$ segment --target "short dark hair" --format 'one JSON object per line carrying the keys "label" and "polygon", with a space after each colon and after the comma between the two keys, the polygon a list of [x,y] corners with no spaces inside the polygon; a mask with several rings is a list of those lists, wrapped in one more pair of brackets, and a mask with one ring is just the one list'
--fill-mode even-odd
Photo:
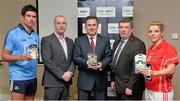
{"label": "short dark hair", "polygon": [[87,21],[87,20],[91,19],[95,19],[97,21],[97,25],[99,23],[98,18],[95,16],[87,16],[85,19],[85,25]]}
{"label": "short dark hair", "polygon": [[34,6],[29,4],[30,5],[25,5],[21,10],[21,15],[24,16],[26,15],[24,14],[28,11],[32,11],[36,12],[37,15],[37,10]]}
{"label": "short dark hair", "polygon": [[119,25],[121,23],[130,23],[131,28],[133,28],[133,18],[131,17],[124,17],[119,21]]}

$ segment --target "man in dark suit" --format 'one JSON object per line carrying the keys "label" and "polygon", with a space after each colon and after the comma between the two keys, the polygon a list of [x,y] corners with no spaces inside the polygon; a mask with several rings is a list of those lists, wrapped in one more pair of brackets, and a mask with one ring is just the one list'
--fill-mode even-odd
{"label": "man in dark suit", "polygon": [[52,34],[48,36],[42,38],[41,45],[41,49],[42,59],[44,63],[45,69],[44,68],[43,83],[42,81],[44,88],[44,100],[68,100],[69,98],[69,88],[72,81],[71,79],[74,72],[75,67],[74,69],[73,56],[73,46],[74,48],[73,40],[67,37],[66,38],[64,33],[65,33],[67,25],[67,22],[65,17],[61,15],[59,15],[54,18],[54,24],[55,32]]}
{"label": "man in dark suit", "polygon": [[135,56],[140,53],[146,54],[146,48],[144,42],[143,42],[132,34],[133,32],[133,23],[131,18],[123,18],[119,23],[119,33],[120,39],[116,41],[115,42],[113,45],[113,56],[111,64],[111,68],[113,72],[113,80],[111,83],[111,85],[112,89],[116,89],[117,93],[118,99],[123,100],[138,100],[142,99],[143,92],[145,88],[145,83],[143,75],[139,74],[135,74],[134,67]]}
{"label": "man in dark suit", "polygon": [[[74,60],[78,67],[79,72],[78,75],[78,79],[77,83],[78,89],[78,99],[81,100],[86,100],[90,99],[90,97],[93,90],[95,97],[95,99],[101,100],[105,99],[106,95],[107,81],[106,76],[107,78],[106,71],[108,66],[110,62],[111,56],[110,43],[109,39],[105,37],[98,34],[97,33],[98,25],[98,21],[97,17],[93,16],[88,16],[85,20],[85,28],[86,26],[87,35],[84,35],[80,37],[75,40],[74,59]],[[90,53],[94,55],[95,56],[91,56]]]}

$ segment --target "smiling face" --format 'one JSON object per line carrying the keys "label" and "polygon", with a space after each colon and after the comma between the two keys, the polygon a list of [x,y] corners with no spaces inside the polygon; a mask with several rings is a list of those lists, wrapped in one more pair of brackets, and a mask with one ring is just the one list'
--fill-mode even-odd
{"label": "smiling face", "polygon": [[85,24],[87,33],[89,36],[94,36],[97,32],[98,28],[98,24],[96,19],[88,19]]}
{"label": "smiling face", "polygon": [[160,43],[163,39],[164,33],[163,34],[164,29],[164,25],[160,22],[156,22],[158,21],[154,22],[153,22],[149,25],[148,30],[148,35],[153,44],[156,45]]}

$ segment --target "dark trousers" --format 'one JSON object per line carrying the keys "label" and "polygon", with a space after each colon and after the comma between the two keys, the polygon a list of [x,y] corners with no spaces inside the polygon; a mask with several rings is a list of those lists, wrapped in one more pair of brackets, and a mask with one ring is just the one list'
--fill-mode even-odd
{"label": "dark trousers", "polygon": [[[86,90],[78,89],[78,100],[88,100],[92,99],[101,100],[105,100],[106,98],[106,89],[96,90],[98,89],[90,90],[91,91]],[[91,94],[93,91],[93,97]]]}
{"label": "dark trousers", "polygon": [[138,92],[133,92],[133,95],[127,95],[124,93],[118,93],[117,91],[117,99],[120,100],[142,100],[143,92],[144,91],[136,91]]}
{"label": "dark trousers", "polygon": [[45,87],[44,92],[44,100],[69,100],[69,86],[66,86],[62,87]]}

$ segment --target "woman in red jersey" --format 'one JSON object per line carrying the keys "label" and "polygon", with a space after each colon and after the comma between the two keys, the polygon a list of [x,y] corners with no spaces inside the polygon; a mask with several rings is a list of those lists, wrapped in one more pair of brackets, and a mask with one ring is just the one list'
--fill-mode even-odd
{"label": "woman in red jersey", "polygon": [[154,21],[148,25],[148,35],[149,37],[152,42],[152,44],[149,48],[147,52],[147,64],[152,68],[144,68],[140,70],[141,73],[148,77],[148,78],[146,81],[145,99],[148,100],[161,100],[165,101],[169,100],[173,100],[174,96],[174,94],[172,86],[172,82],[171,82],[173,75],[175,71],[175,67],[178,63],[178,59],[176,49],[166,41],[163,39],[165,27],[164,28],[164,24],[159,21]]}

